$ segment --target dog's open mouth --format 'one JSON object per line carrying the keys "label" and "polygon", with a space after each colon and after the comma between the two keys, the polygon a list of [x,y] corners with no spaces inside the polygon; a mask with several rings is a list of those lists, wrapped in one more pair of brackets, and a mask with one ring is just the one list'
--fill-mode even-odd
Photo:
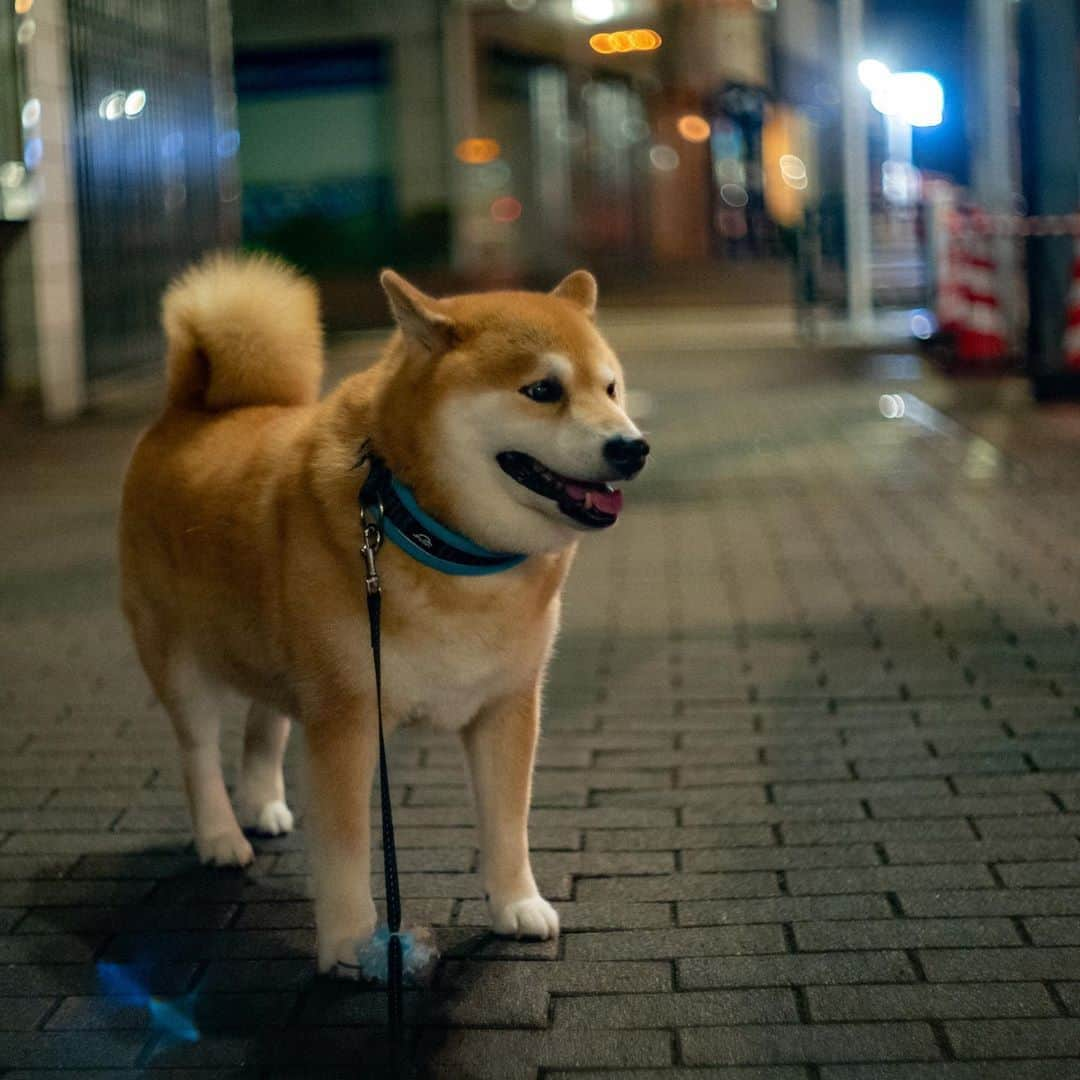
{"label": "dog's open mouth", "polygon": [[540,495],[556,502],[561,512],[576,522],[588,528],[605,528],[615,523],[621,510],[623,501],[622,492],[607,483],[573,479],[558,474],[523,452],[505,451],[495,455],[500,468],[519,484]]}

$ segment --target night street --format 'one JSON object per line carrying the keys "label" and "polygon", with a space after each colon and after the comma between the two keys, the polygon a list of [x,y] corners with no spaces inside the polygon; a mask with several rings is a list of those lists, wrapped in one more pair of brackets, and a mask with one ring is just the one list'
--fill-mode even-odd
{"label": "night street", "polygon": [[[1011,1080],[1080,1077],[1080,584],[1080,413],[1034,410],[1022,380],[944,381],[907,351],[810,350],[763,314],[659,313],[639,308],[612,313],[604,324],[626,363],[633,411],[653,442],[652,465],[628,491],[625,518],[610,535],[584,538],[567,592],[564,623],[548,691],[530,829],[538,880],[563,920],[560,940],[536,945],[491,938],[476,871],[472,807],[456,739],[412,728],[394,736],[392,764],[406,921],[434,924],[444,956],[431,991],[409,995],[408,1020],[422,1071],[439,1078],[736,1077],[740,1080]],[[290,748],[292,796],[302,824],[290,838],[257,841],[253,872],[201,869],[193,853],[172,734],[138,667],[117,607],[114,534],[124,460],[152,405],[127,392],[73,425],[49,430],[9,416],[0,430],[0,705],[0,1072],[6,1080],[58,1078],[206,1080],[220,1076],[359,1077],[385,1054],[383,993],[315,977],[313,911],[306,892],[298,737]],[[366,339],[333,350],[336,376],[372,352]],[[225,751],[231,769],[239,752],[240,705]]]}

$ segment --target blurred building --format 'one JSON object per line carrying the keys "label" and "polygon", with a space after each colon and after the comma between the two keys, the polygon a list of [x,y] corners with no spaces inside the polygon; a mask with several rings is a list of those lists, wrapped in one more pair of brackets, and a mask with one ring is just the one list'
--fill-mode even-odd
{"label": "blurred building", "polygon": [[[386,318],[373,271],[389,262],[435,288],[542,283],[582,262],[603,273],[606,285],[663,278],[696,291],[753,279],[744,269],[766,263],[787,283],[776,257],[789,249],[809,207],[840,199],[835,0],[403,0],[307,0],[302,4],[203,0],[2,0],[0,46],[9,58],[0,87],[3,384],[8,393],[40,393],[50,416],[75,413],[92,387],[159,362],[158,299],[169,277],[204,250],[237,242],[278,252],[320,278],[331,326],[354,326]],[[734,259],[740,275],[708,273]]]}
{"label": "blurred building", "polygon": [[161,291],[172,275],[203,250],[238,240],[239,196],[232,159],[237,149],[227,0],[8,0],[0,7],[0,140],[0,333],[3,341],[1,378],[8,395],[39,394],[47,414],[58,419],[77,412],[87,398],[87,386],[160,360],[157,313]]}
{"label": "blurred building", "polygon": [[[366,285],[374,269],[389,262],[441,285],[544,281],[575,263],[586,262],[614,280],[660,267],[699,266],[717,259],[767,257],[780,251],[780,231],[796,224],[818,185],[810,170],[813,119],[797,108],[784,110],[776,93],[779,70],[797,65],[816,113],[836,112],[835,74],[827,73],[836,12],[821,0],[592,0],[401,0],[392,7],[369,0],[311,0],[301,6],[233,0],[245,241],[282,252],[322,278],[331,321],[363,319],[365,303],[378,313],[383,306]],[[771,167],[777,190],[766,195]]]}

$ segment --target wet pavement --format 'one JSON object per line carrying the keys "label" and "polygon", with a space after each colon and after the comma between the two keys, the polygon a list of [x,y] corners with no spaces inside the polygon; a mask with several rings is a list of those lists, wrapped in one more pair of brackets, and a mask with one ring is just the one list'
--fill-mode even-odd
{"label": "wet pavement", "polygon": [[[410,730],[395,738],[392,764],[407,916],[435,926],[445,956],[431,991],[409,996],[409,1030],[421,1070],[436,1077],[730,1077],[742,1080],[990,1080],[1080,1077],[1080,552],[1080,407],[1035,411],[1018,380],[944,383],[905,352],[809,351],[761,322],[632,312],[611,318],[655,453],[616,531],[585,541],[568,590],[564,629],[552,673],[532,819],[534,867],[565,928],[557,944],[498,942],[486,934],[462,755],[452,737]],[[170,730],[139,673],[116,607],[113,533],[124,457],[142,420],[141,405],[114,405],[96,417],[57,432],[10,420],[0,426],[0,705],[0,1072],[4,1079],[374,1075],[383,1044],[381,994],[316,978],[301,829],[289,838],[259,841],[251,873],[201,870],[192,854]],[[227,743],[230,763],[239,753],[239,704]],[[369,348],[342,346],[337,369]]]}

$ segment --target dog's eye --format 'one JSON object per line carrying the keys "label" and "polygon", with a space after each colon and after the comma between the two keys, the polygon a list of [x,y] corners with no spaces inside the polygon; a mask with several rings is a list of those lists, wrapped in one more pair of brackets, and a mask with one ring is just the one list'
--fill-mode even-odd
{"label": "dog's eye", "polygon": [[614,381],[607,386],[606,390],[608,397],[614,399],[616,396],[616,385]]}
{"label": "dog's eye", "polygon": [[521,388],[520,392],[532,400],[539,403],[553,403],[559,401],[563,396],[563,387],[557,379],[551,378],[538,381]]}

